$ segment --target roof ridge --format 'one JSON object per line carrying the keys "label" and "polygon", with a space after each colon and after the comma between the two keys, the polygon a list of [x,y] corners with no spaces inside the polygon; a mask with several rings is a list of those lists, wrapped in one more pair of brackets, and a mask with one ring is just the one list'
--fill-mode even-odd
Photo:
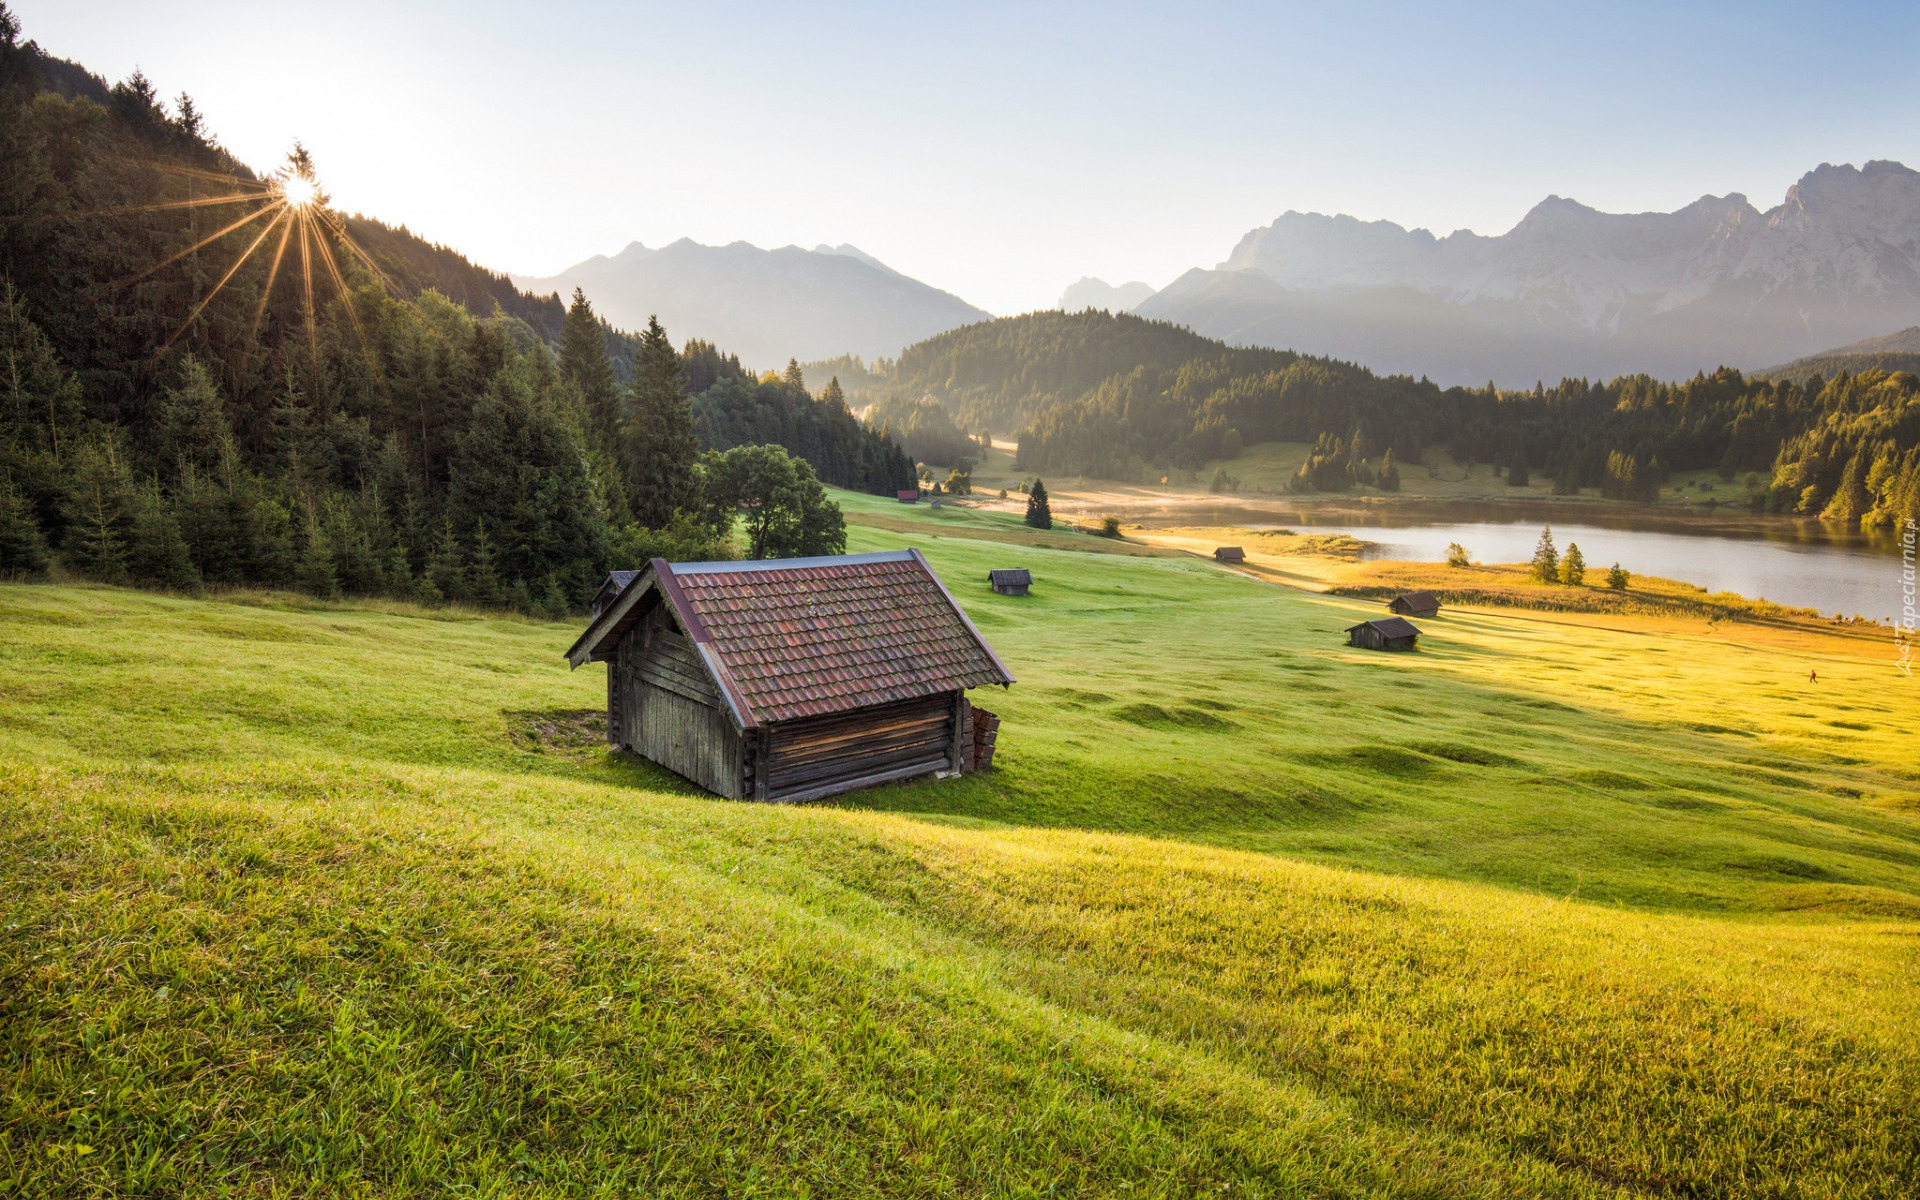
{"label": "roof ridge", "polygon": [[677,575],[733,573],[827,567],[877,562],[910,561],[914,552],[910,550],[872,552],[860,554],[788,558],[680,563],[668,564]]}

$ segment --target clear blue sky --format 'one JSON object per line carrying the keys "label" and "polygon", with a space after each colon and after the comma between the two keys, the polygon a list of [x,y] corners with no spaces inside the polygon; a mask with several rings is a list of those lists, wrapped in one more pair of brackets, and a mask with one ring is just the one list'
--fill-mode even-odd
{"label": "clear blue sky", "polygon": [[9,0],[28,37],[115,80],[140,66],[164,94],[191,92],[217,135],[246,161],[271,167],[297,136],[313,151],[337,204],[405,225],[500,269],[542,274],[631,242],[854,243],[898,268],[1001,314],[1048,306],[1081,274],[1163,285],[1188,267],[1216,265],[1245,232],[1290,208],[1497,234],[1550,192],[1613,211],[1671,209],[1707,193],[1744,192],[1763,210],[1817,163],[1889,158],[1920,166],[1920,3],[1509,4],[1323,3],[1118,5],[378,2],[152,4],[151,0]]}

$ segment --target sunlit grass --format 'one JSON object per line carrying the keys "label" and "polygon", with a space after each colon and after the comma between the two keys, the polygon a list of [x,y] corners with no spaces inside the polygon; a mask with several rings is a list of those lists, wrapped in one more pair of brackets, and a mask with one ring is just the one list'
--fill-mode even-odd
{"label": "sunlit grass", "polygon": [[[1708,640],[1675,623],[1612,629],[1479,613],[1438,618],[1414,656],[1348,651],[1338,630],[1377,606],[1278,589],[1189,558],[1149,558],[980,540],[1012,519],[870,506],[918,534],[853,523],[851,550],[919,544],[1021,679],[1010,692],[975,698],[1006,717],[996,772],[791,809],[712,800],[648,765],[509,737],[510,713],[597,707],[600,670],[565,671],[571,625],[284,598],[193,600],[87,587],[0,587],[0,1175],[16,1194],[1043,1195],[1906,1195],[1920,1158],[1914,976],[1920,929],[1920,778],[1908,752],[1920,705],[1853,642]],[[1032,597],[993,597],[986,568],[1031,566]]]}

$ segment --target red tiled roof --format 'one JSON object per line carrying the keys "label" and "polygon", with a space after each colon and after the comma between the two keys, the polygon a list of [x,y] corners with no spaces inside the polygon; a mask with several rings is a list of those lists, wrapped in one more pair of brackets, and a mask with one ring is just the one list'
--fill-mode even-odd
{"label": "red tiled roof", "polygon": [[[743,725],[749,727],[982,685],[1011,683],[1013,679],[916,550],[875,554],[750,562],[669,564],[656,559],[648,573],[705,660]],[[616,638],[628,623],[620,618],[650,587],[631,588],[568,654],[577,664],[592,656],[602,639]]]}

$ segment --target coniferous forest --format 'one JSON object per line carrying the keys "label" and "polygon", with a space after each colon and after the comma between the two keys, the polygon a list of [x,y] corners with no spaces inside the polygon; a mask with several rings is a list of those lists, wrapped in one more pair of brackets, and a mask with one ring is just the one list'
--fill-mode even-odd
{"label": "coniferous forest", "polygon": [[[914,478],[905,450],[853,417],[834,383],[812,396],[796,371],[754,379],[735,358],[697,340],[678,351],[657,322],[635,335],[611,330],[582,298],[532,297],[452,251],[366,218],[332,213],[304,150],[267,178],[232,159],[205,128],[189,95],[164,102],[140,74],[113,86],[23,40],[16,19],[0,5],[0,575],[35,575],[58,565],[94,579],[171,587],[242,584],[507,606],[551,615],[579,608],[608,569],[663,555],[684,559],[838,551],[845,535],[820,482],[887,493]],[[734,546],[737,515],[748,515],[747,545]]]}
{"label": "coniferous forest", "polygon": [[1561,493],[1593,488],[1612,499],[1649,500],[1668,471],[1718,469],[1726,478],[1756,472],[1770,483],[1760,501],[1768,511],[1819,515],[1881,528],[1920,514],[1920,380],[1910,373],[1869,370],[1824,380],[1751,378],[1726,368],[1676,384],[1636,375],[1602,383],[1573,378],[1523,391],[1439,386],[1424,379],[1379,376],[1353,364],[1265,348],[1228,346],[1166,323],[1096,311],[1033,313],[955,330],[909,348],[871,388],[944,400],[968,426],[1018,434],[1021,471],[1142,481],[1171,468],[1193,469],[1259,441],[1296,441],[1315,446],[1294,486],[1307,492],[1376,484],[1388,462],[1415,463],[1429,446],[1445,450],[1455,461],[1489,463],[1552,480]]}

